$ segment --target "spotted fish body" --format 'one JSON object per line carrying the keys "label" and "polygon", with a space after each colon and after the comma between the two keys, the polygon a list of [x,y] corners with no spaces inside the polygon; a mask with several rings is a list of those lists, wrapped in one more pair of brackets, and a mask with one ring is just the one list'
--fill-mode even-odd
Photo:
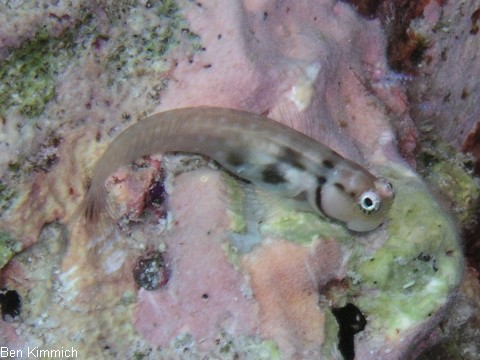
{"label": "spotted fish body", "polygon": [[383,178],[378,178],[359,165],[342,157],[331,149],[296,131],[266,117],[239,110],[209,107],[196,107],[179,109],[154,114],[128,128],[117,137],[96,164],[82,207],[84,214],[88,220],[96,221],[106,210],[107,199],[105,181],[117,168],[143,156],[156,153],[177,152],[198,153],[212,158],[229,171],[261,188],[274,192],[283,197],[295,199],[302,209],[306,207],[317,213],[344,222],[349,229],[356,231],[371,231],[381,224],[394,198],[394,192],[391,184]]}

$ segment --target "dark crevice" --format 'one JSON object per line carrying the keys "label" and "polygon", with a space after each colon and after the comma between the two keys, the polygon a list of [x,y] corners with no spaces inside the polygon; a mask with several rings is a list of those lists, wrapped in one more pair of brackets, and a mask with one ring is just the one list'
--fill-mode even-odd
{"label": "dark crevice", "polygon": [[345,360],[354,360],[355,356],[354,345],[354,335],[364,330],[367,323],[366,319],[362,312],[354,305],[348,302],[344,307],[338,308],[332,308],[332,312],[336,319],[339,326],[338,338],[339,338],[338,348],[344,359]]}
{"label": "dark crevice", "polygon": [[14,290],[0,289],[0,304],[2,316],[3,321],[10,319],[8,318],[14,318],[20,315],[21,309],[21,298],[17,291]]}

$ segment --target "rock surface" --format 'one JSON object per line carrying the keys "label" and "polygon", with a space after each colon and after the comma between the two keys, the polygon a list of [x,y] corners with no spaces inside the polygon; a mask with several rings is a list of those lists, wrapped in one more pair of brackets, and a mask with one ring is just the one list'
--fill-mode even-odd
{"label": "rock surface", "polygon": [[[385,55],[387,40],[380,20],[362,18],[349,4],[330,0],[276,2],[264,0],[189,2],[109,1],[105,0],[46,5],[30,11],[11,3],[0,10],[11,20],[0,22],[1,115],[0,156],[1,183],[0,286],[17,292],[22,299],[20,315],[0,322],[0,340],[11,350],[38,346],[43,349],[76,348],[81,358],[210,358],[397,359],[415,356],[435,341],[423,341],[441,321],[459,285],[464,269],[457,228],[415,170],[419,123],[412,120],[404,79],[389,69]],[[151,112],[196,105],[232,107],[265,114],[303,132],[393,182],[398,194],[386,224],[369,234],[350,233],[342,226],[309,213],[295,212],[279,201],[242,185],[211,162],[198,156],[155,156],[137,161],[134,166],[120,169],[107,181],[118,223],[96,229],[73,215],[83,194],[90,169],[109,143],[124,129]],[[338,323],[331,309],[353,304],[366,318],[366,328],[344,340],[341,328],[352,324]],[[161,254],[155,266],[167,279],[155,290],[147,290],[138,278],[138,262],[154,253]],[[433,23],[442,4],[431,2],[424,20]],[[468,177],[461,189],[474,188]],[[466,195],[455,200],[464,207]]]}

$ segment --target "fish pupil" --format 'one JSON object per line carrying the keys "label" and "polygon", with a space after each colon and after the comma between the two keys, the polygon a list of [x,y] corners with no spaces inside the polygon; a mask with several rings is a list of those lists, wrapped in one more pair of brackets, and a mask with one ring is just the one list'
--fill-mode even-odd
{"label": "fish pupil", "polygon": [[364,212],[368,214],[375,212],[379,209],[380,205],[380,199],[376,193],[372,191],[368,191],[363,194],[362,195],[359,202],[359,205]]}
{"label": "fish pupil", "polygon": [[373,203],[372,199],[371,199],[367,197],[367,198],[364,199],[364,205],[367,209],[368,208],[372,207]]}

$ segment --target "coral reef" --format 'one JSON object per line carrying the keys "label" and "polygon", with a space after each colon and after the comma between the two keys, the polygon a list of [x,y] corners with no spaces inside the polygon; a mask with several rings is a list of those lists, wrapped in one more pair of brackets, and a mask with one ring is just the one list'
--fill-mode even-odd
{"label": "coral reef", "polygon": [[[0,214],[0,303],[4,320],[0,322],[0,343],[11,350],[75,348],[80,358],[267,359],[413,359],[426,350],[440,353],[443,339],[472,339],[477,328],[468,319],[479,319],[472,302],[478,301],[478,282],[472,270],[458,291],[465,269],[456,220],[462,228],[474,229],[479,186],[472,174],[475,158],[458,154],[474,126],[476,77],[463,78],[458,66],[467,66],[476,74],[474,44],[478,39],[474,2],[457,4],[428,0],[411,9],[400,1],[355,2],[359,13],[347,2],[246,0],[237,2],[209,1],[92,0],[62,2],[37,1],[35,8],[10,2],[0,5]],[[384,225],[369,233],[352,233],[340,224],[300,210],[227,174],[213,162],[198,155],[154,154],[118,171],[107,180],[112,212],[116,219],[95,228],[75,214],[96,159],[122,130],[154,111],[201,105],[232,107],[265,114],[303,132],[393,182],[397,197]],[[454,29],[450,24],[456,19],[469,19],[468,28]],[[460,314],[457,321],[444,319],[449,308]],[[408,23],[399,23],[400,11],[408,12]],[[443,72],[457,75],[449,80],[434,75]],[[466,41],[451,41],[451,31]],[[441,37],[430,39],[432,27]],[[462,333],[450,330],[461,323]]]}

